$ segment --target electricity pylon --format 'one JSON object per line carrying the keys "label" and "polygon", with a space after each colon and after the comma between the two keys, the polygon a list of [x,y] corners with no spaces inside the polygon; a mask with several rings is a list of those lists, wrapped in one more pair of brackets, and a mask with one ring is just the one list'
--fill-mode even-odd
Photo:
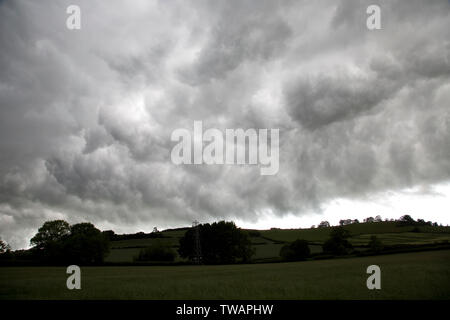
{"label": "electricity pylon", "polygon": [[197,264],[201,264],[202,262],[201,244],[200,235],[200,230],[199,223],[196,219],[191,226],[194,228],[194,262]]}

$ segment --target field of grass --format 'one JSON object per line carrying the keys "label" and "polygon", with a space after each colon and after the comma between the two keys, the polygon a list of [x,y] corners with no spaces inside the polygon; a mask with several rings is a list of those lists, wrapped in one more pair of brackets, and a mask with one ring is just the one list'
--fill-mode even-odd
{"label": "field of grass", "polygon": [[[368,244],[372,235],[376,235],[385,245],[410,245],[431,244],[444,241],[450,241],[450,227],[435,227],[423,226],[419,227],[419,232],[413,232],[414,226],[398,226],[396,222],[378,222],[376,223],[362,223],[345,226],[346,229],[350,231],[351,236],[350,241],[354,246],[364,246]],[[297,239],[304,239],[311,242],[310,249],[312,253],[320,253],[322,250],[321,245],[329,236],[332,228],[317,228],[313,229],[280,229],[262,230],[258,231],[260,235],[250,237],[256,255],[251,258],[255,261],[265,261],[278,259],[280,250],[284,243],[291,242]],[[149,246],[156,241],[171,247],[176,251],[180,238],[184,235],[185,231],[181,230],[162,231],[164,238],[139,239],[135,239],[116,241],[111,242],[111,249],[110,253],[106,258],[106,262],[133,262],[133,257],[138,254],[140,249]],[[175,261],[184,261],[178,255]]]}
{"label": "field of grass", "polygon": [[[450,299],[450,250],[432,251],[368,257],[285,263],[234,265],[210,266],[146,266],[82,267],[81,282],[82,290],[67,290],[66,285],[67,276],[64,267],[0,267],[0,299]],[[373,264],[379,265],[381,269],[381,290],[368,290],[366,286],[366,267]]]}
{"label": "field of grass", "polygon": [[376,235],[378,239],[382,241],[386,245],[394,245],[407,244],[411,245],[432,244],[437,242],[450,241],[450,234],[440,233],[423,233],[405,232],[403,233],[396,233],[374,234],[366,234],[355,236],[350,239],[353,245],[365,245],[369,242],[372,235]]}

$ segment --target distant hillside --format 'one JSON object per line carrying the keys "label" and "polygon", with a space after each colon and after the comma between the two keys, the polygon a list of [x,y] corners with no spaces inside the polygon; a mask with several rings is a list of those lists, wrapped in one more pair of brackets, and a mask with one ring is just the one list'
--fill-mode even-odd
{"label": "distant hillside", "polygon": [[[444,243],[450,241],[450,227],[424,226],[401,226],[396,222],[372,222],[368,223],[360,223],[344,226],[351,234],[350,242],[357,248],[364,248],[369,243],[371,235],[375,235],[386,245],[415,245]],[[304,239],[308,241],[312,253],[320,253],[322,250],[322,244],[328,237],[333,227],[325,228],[297,229],[247,230],[255,250],[255,254],[252,259],[257,262],[270,261],[278,259],[281,247],[286,243],[291,242],[297,239]],[[106,259],[107,262],[132,262],[134,256],[137,256],[141,248],[147,247],[155,241],[176,249],[178,248],[179,240],[189,228],[178,228],[159,232],[159,236],[146,237],[139,239],[126,239],[128,235],[120,235],[124,240],[111,241],[111,248],[110,253]],[[178,256],[176,261],[183,261]]]}

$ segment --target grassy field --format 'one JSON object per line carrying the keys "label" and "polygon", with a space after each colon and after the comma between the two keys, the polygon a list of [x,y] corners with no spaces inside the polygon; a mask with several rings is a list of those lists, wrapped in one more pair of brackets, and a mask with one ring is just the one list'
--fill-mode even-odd
{"label": "grassy field", "polygon": [[[441,237],[446,239],[450,239],[450,227],[430,227],[426,226],[418,227],[420,233],[413,233],[414,226],[398,226],[396,222],[378,222],[376,223],[361,223],[344,226],[344,228],[348,230],[353,238],[363,235],[377,235],[379,237],[385,234],[402,234],[407,233],[409,237],[417,237],[423,235],[426,237],[436,236],[434,237]],[[313,229],[274,229],[261,231],[261,235],[268,238],[279,241],[286,241],[290,242],[300,238],[313,242],[323,243],[328,237],[330,232],[330,228],[317,228]],[[371,237],[369,236],[365,245]]]}
{"label": "grassy field", "polygon": [[[66,290],[66,277],[65,268],[57,267],[0,267],[0,299],[450,299],[450,250],[443,250],[379,256],[289,263],[256,264],[215,266],[181,266],[83,267],[81,276],[82,282],[82,290]],[[366,285],[366,267],[373,264],[379,265],[381,269],[381,290],[367,290]]]}
{"label": "grassy field", "polygon": [[[423,226],[419,227],[419,232],[412,232],[415,227],[411,226],[399,227],[396,222],[378,222],[376,223],[362,223],[345,226],[346,229],[350,231],[351,236],[350,241],[354,246],[362,246],[367,245],[372,235],[376,235],[385,245],[402,245],[407,244],[411,245],[432,244],[437,242],[450,241],[450,227],[435,227]],[[279,258],[279,252],[284,243],[291,242],[297,239],[304,239],[310,242],[310,249],[312,253],[320,253],[322,250],[321,244],[330,236],[331,228],[317,228],[313,229],[282,229],[260,230],[258,236],[252,236],[251,239],[256,254],[252,257],[254,261],[267,261]],[[162,231],[164,238],[152,239],[135,239],[116,241],[111,242],[111,248],[110,253],[106,258],[106,262],[132,262],[134,256],[138,255],[140,249],[148,246],[157,240],[163,244],[171,247],[176,251],[180,239],[186,231],[180,230]],[[184,261],[178,255],[174,261]]]}

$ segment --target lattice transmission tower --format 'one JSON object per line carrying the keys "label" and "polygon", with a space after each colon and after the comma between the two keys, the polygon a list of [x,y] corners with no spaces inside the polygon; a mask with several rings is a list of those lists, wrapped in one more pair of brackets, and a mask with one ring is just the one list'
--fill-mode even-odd
{"label": "lattice transmission tower", "polygon": [[197,264],[202,264],[202,255],[201,246],[200,233],[200,229],[199,222],[196,220],[195,220],[192,225],[192,226],[194,230],[194,262]]}

